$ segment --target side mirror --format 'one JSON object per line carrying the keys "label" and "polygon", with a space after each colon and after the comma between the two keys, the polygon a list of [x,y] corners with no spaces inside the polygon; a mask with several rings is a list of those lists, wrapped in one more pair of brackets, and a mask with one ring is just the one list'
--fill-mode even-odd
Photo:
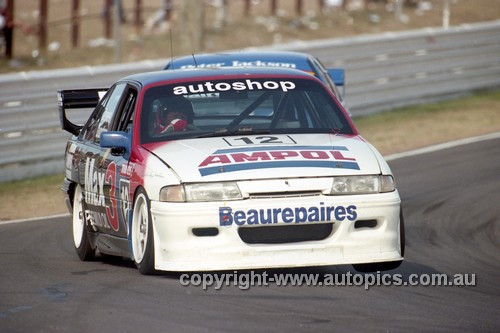
{"label": "side mirror", "polygon": [[127,160],[130,155],[131,147],[131,139],[129,134],[125,132],[117,131],[109,131],[101,133],[100,138],[100,146],[103,148],[112,148],[112,155],[123,155]]}
{"label": "side mirror", "polygon": [[330,68],[327,70],[330,77],[337,87],[338,86],[344,86],[345,84],[345,70],[341,68]]}
{"label": "side mirror", "polygon": [[327,68],[328,74],[334,83],[337,87],[341,87],[342,90],[341,95],[342,99],[344,98],[345,94],[345,70],[341,68],[329,68],[328,70]]}

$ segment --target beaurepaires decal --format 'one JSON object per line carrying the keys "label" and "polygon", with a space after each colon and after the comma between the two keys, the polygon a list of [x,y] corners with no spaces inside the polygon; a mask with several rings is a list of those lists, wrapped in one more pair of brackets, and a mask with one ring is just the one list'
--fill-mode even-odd
{"label": "beaurepaires decal", "polygon": [[355,221],[357,217],[356,205],[342,206],[330,206],[320,202],[318,206],[302,207],[297,207],[293,208],[289,207],[261,209],[235,210],[230,206],[219,207],[219,226],[231,226],[233,223],[240,226],[245,225],[267,224],[286,223],[286,224],[293,223],[321,222],[332,221]]}

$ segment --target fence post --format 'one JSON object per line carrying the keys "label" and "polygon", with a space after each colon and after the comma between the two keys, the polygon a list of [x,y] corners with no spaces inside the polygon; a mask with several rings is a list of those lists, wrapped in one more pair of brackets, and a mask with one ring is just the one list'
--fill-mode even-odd
{"label": "fence post", "polygon": [[79,15],[79,11],[80,1],[78,0],[73,0],[72,2],[71,15],[71,44],[73,48],[74,48],[78,47],[79,43],[79,23],[80,25],[79,19],[80,19]]}
{"label": "fence post", "polygon": [[47,19],[48,1],[46,0],[40,0],[40,10],[39,27],[38,31],[39,37],[39,49],[42,50],[46,50],[47,42]]}
{"label": "fence post", "polygon": [[173,10],[172,0],[164,0],[164,5],[165,17],[165,21],[171,21],[172,10]]}
{"label": "fence post", "polygon": [[450,16],[450,2],[449,0],[445,0],[443,9],[442,20],[442,25],[444,29],[448,29],[449,28]]}
{"label": "fence post", "polygon": [[320,14],[323,14],[325,9],[325,1],[323,0],[318,0],[318,2]]}
{"label": "fence post", "polygon": [[115,51],[115,56],[114,54],[115,63],[121,63],[121,22],[122,18],[120,10],[121,0],[114,0],[113,3],[113,34],[115,46],[114,45]]}
{"label": "fence post", "polygon": [[103,10],[102,14],[104,22],[104,34],[106,39],[111,39],[111,9],[113,2],[113,0],[103,0],[105,1]]}
{"label": "fence post", "polygon": [[296,14],[300,16],[302,15],[303,11],[303,1],[301,0],[296,0]]}
{"label": "fence post", "polygon": [[250,15],[251,1],[252,0],[245,0],[244,9],[244,16],[247,17]]}
{"label": "fence post", "polygon": [[141,30],[142,20],[142,0],[136,0],[135,5],[134,26],[135,24],[136,33],[139,34]]}
{"label": "fence post", "polygon": [[277,0],[271,0],[271,15],[274,16],[276,15],[277,7]]}
{"label": "fence post", "polygon": [[6,46],[5,54],[8,59],[12,59],[13,53],[13,43],[14,37],[13,39],[14,23],[14,0],[7,0],[5,14],[5,20],[4,35]]}

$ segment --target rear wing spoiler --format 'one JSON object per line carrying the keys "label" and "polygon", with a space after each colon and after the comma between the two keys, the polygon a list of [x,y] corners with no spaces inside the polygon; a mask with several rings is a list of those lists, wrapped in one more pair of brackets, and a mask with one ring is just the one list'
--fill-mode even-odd
{"label": "rear wing spoiler", "polygon": [[57,91],[58,99],[59,116],[62,129],[67,131],[75,135],[78,135],[83,125],[74,124],[67,118],[66,111],[68,109],[91,108],[95,108],[108,89],[109,88],[94,88],[92,89],[82,89],[60,90]]}

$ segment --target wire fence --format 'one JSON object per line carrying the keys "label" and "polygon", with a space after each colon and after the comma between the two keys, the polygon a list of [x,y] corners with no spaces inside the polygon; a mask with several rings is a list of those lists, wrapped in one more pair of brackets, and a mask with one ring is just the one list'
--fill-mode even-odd
{"label": "wire fence", "polygon": [[[121,24],[129,23],[135,30],[139,34],[143,32],[146,17],[153,15],[151,25],[157,25],[164,21],[171,21],[175,13],[182,10],[197,11],[204,11],[208,8],[213,8],[215,12],[213,21],[215,25],[223,25],[227,20],[231,12],[234,16],[234,11],[229,11],[230,7],[242,7],[242,16],[247,17],[252,14],[252,9],[258,5],[262,6],[261,2],[268,2],[269,15],[276,16],[279,6],[277,0],[256,1],[248,0],[231,1],[225,0],[151,0],[146,4],[141,0],[92,0],[88,1],[74,0],[64,2],[44,0],[33,1],[29,3],[15,4],[13,0],[5,0],[5,4],[0,3],[0,14],[6,21],[5,27],[6,45],[7,43],[6,54],[8,58],[12,58],[15,47],[19,39],[13,38],[15,31],[34,36],[38,40],[37,45],[41,51],[47,50],[48,38],[49,33],[56,29],[63,28],[69,36],[72,47],[77,47],[81,44],[82,26],[89,22],[102,26],[100,37],[112,40],[114,27],[113,22],[117,17]],[[294,0],[294,12],[299,16],[304,14],[306,6],[304,0]],[[317,0],[317,10],[321,12],[327,5],[326,0]],[[189,2],[193,4],[190,8],[184,4]],[[307,7],[311,7],[309,2]],[[288,7],[291,2],[287,2]]]}
{"label": "wire fence", "polygon": [[[289,16],[295,19],[290,25],[302,24],[296,20],[304,17],[321,17],[337,20],[331,17],[332,10],[337,12],[356,11],[363,7],[366,15],[373,11],[373,5],[378,3],[380,8],[391,8],[400,21],[406,20],[402,8],[404,4],[415,6],[423,0],[280,0],[147,0],[69,0],[65,1],[53,0],[38,0],[19,2],[12,0],[0,0],[0,15],[6,16],[5,39],[7,46],[4,50],[8,58],[32,53],[36,55],[61,48],[77,48],[94,43],[96,39],[108,44],[120,34],[140,36],[150,35],[159,26],[177,27],[179,35],[184,35],[190,26],[195,26],[202,40],[200,45],[190,46],[190,50],[201,51],[206,45],[202,44],[207,31],[220,29],[227,25],[228,21],[238,22],[252,16],[277,17]],[[369,14],[373,24],[378,24],[377,14]],[[200,14],[201,19],[196,18],[195,12]],[[7,6],[2,10],[2,3]],[[36,44],[36,50],[31,46]],[[113,24],[116,20],[120,24]]]}

